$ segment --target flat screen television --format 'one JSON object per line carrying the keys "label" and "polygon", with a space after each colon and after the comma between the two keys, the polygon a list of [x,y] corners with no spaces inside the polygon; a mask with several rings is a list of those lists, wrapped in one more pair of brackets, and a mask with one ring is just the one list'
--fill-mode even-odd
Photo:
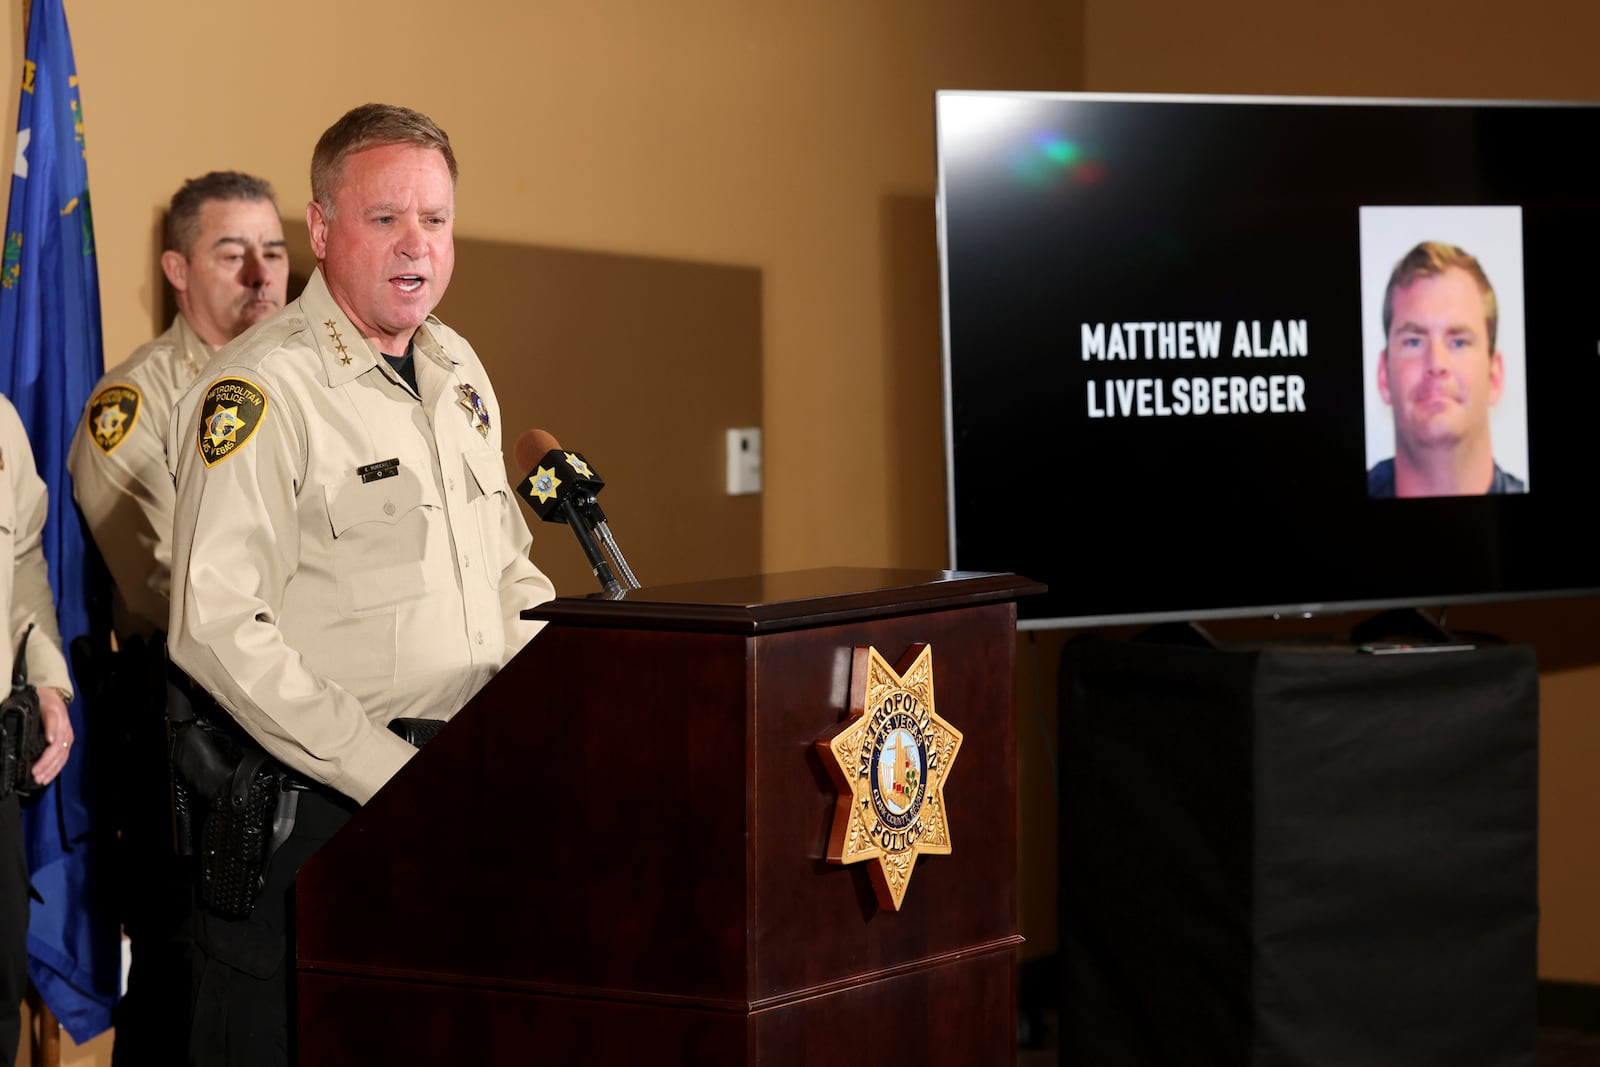
{"label": "flat screen television", "polygon": [[1600,107],[1561,103],[945,91],[936,96],[949,534],[954,568],[1019,572],[1049,585],[1049,593],[1019,602],[1023,627],[1318,613],[1591,593],[1600,588],[1600,549],[1589,518],[1600,477],[1600,185],[1591,154],[1600,137]]}

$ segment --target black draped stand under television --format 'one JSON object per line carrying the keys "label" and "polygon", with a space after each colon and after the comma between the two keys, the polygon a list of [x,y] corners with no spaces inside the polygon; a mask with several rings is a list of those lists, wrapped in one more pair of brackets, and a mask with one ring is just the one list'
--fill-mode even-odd
{"label": "black draped stand under television", "polygon": [[1203,648],[1083,638],[1063,651],[1061,701],[1062,1062],[1103,1066],[1297,1064],[1337,1067],[1533,1064],[1536,1043],[1537,811],[1537,667],[1530,647],[1495,644],[1458,652],[1367,656],[1350,647]]}

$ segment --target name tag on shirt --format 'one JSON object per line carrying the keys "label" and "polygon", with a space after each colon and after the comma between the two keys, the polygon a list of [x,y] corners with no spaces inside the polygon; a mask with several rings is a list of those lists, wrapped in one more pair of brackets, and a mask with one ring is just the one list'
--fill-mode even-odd
{"label": "name tag on shirt", "polygon": [[362,482],[367,483],[376,481],[395,476],[399,473],[399,461],[397,457],[366,465],[358,468],[357,472]]}

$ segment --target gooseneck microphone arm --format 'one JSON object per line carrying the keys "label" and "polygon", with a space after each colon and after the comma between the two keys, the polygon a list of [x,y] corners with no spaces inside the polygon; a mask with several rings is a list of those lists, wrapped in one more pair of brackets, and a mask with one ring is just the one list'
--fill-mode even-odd
{"label": "gooseneck microphone arm", "polygon": [[595,492],[589,491],[582,494],[579,505],[589,529],[599,537],[616,569],[621,575],[621,579],[630,589],[642,588],[628,564],[609,526],[604,513],[599,505]]}
{"label": "gooseneck microphone arm", "polygon": [[631,570],[616,541],[607,523],[602,520],[595,527],[610,556],[622,574],[622,578],[630,588],[637,589],[642,587]]}

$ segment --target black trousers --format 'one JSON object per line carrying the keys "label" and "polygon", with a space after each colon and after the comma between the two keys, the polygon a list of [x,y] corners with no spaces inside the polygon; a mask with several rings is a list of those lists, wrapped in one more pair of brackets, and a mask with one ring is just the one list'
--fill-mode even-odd
{"label": "black trousers", "polygon": [[14,792],[0,801],[0,1063],[10,1064],[15,1061],[21,1033],[20,1011],[27,984],[27,932],[30,909],[30,891],[18,796]]}
{"label": "black trousers", "polygon": [[328,791],[308,790],[299,792],[294,830],[270,860],[263,890],[251,915],[243,920],[224,920],[201,909],[196,912],[193,960],[194,1005],[189,1060],[193,1067],[285,1067],[294,1062],[293,1041],[294,976],[293,957],[293,892],[296,872],[359,808],[354,801]]}
{"label": "black trousers", "polygon": [[130,942],[131,961],[127,989],[114,1011],[113,1067],[139,1067],[146,1064],[183,1064],[190,1032],[193,911],[195,870],[193,858],[175,856],[170,775],[168,769],[164,674],[158,673],[159,691],[147,696],[149,705],[137,714],[127,714],[117,786],[119,834],[116,851],[118,915]]}

